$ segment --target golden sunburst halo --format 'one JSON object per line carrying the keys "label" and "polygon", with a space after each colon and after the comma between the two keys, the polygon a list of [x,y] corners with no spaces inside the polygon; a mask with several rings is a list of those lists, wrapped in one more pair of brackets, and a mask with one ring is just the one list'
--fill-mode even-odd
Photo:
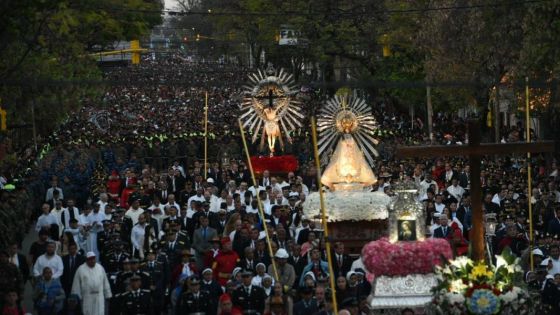
{"label": "golden sunburst halo", "polygon": [[364,99],[357,97],[355,94],[351,96],[341,95],[336,95],[327,101],[324,106],[320,109],[317,122],[319,135],[319,153],[322,154],[332,149],[336,144],[341,136],[346,134],[352,136],[364,154],[369,163],[373,165],[373,156],[378,156],[378,151],[373,147],[379,143],[373,136],[374,132],[378,126],[374,117],[371,113],[371,109]]}
{"label": "golden sunburst halo", "polygon": [[[288,141],[292,141],[288,133],[302,126],[302,121],[304,118],[301,107],[301,103],[296,97],[298,90],[292,75],[282,69],[276,70],[270,68],[265,71],[260,69],[254,73],[250,74],[248,84],[244,86],[244,95],[242,103],[240,107],[241,111],[240,119],[243,123],[243,127],[248,129],[253,133],[252,142],[255,143],[260,134],[264,138],[266,124],[270,122],[277,123],[279,128]],[[269,114],[267,117],[267,109],[274,111],[274,119],[272,122]]]}

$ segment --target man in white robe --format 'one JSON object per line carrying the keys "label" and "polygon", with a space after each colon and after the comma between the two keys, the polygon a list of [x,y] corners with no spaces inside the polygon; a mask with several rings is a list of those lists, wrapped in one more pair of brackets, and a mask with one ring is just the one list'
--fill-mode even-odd
{"label": "man in white robe", "polygon": [[106,300],[112,297],[110,286],[104,269],[102,266],[96,263],[96,255],[92,252],[88,252],[86,256],[87,258],[86,263],[81,265],[77,270],[73,280],[72,290],[72,294],[77,294],[80,298],[82,302],[82,308],[84,315],[104,315],[106,312]]}

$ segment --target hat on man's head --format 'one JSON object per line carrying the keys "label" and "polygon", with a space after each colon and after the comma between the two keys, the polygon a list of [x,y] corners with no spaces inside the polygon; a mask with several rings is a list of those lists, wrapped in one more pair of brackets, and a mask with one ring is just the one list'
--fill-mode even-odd
{"label": "hat on man's head", "polygon": [[249,277],[253,276],[253,272],[249,270],[243,270],[241,274],[242,277]]}
{"label": "hat on man's head", "polygon": [[289,258],[289,255],[285,249],[281,248],[279,248],[276,253],[275,256],[277,258],[281,259],[285,259]]}
{"label": "hat on man's head", "polygon": [[532,252],[533,255],[535,256],[539,256],[543,257],[544,255],[542,251],[543,250],[538,249],[540,248],[535,248]]}
{"label": "hat on man's head", "polygon": [[87,259],[91,258],[95,258],[96,256],[96,254],[94,252],[90,251],[88,253],[87,251],[86,257]]}
{"label": "hat on man's head", "polygon": [[206,182],[210,184],[214,184],[215,183],[213,178],[209,177],[210,178],[207,178]]}
{"label": "hat on man's head", "polygon": [[191,276],[190,280],[190,284],[193,285],[201,284],[200,283],[200,279],[196,276]]}

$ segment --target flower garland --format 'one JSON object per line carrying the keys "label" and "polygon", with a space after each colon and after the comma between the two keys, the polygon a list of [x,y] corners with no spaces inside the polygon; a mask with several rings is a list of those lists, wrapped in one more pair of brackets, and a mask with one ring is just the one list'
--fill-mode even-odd
{"label": "flower garland", "polygon": [[366,244],[362,250],[362,259],[367,269],[376,276],[405,276],[411,274],[426,274],[434,272],[434,267],[443,263],[442,258],[447,259],[452,259],[452,252],[448,241],[444,239],[429,239],[424,241],[391,243],[387,238],[383,238]]}
{"label": "flower garland", "polygon": [[518,285],[522,278],[522,269],[518,264],[520,260],[506,251],[500,256],[496,256],[496,266],[488,266],[483,262],[475,262],[466,257],[460,257],[446,265],[441,267],[436,267],[436,275],[438,284],[433,290],[434,296],[430,308],[438,314],[466,314],[479,315],[508,314],[525,315],[534,313],[534,302],[530,297],[528,291]]}

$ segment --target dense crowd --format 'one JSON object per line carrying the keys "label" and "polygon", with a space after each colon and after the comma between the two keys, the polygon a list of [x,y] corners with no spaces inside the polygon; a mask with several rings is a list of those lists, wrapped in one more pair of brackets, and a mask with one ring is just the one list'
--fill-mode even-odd
{"label": "dense crowd", "polygon": [[[287,151],[299,157],[300,165],[298,172],[273,176],[265,171],[254,187],[242,156],[236,123],[241,90],[247,70],[224,65],[191,64],[178,58],[146,60],[139,66],[107,70],[107,79],[133,82],[112,88],[104,95],[102,107],[92,101],[66,122],[51,140],[48,150],[27,175],[44,184],[31,190],[43,200],[40,209],[23,208],[21,216],[29,219],[31,210],[37,212],[36,230],[38,235],[27,256],[19,252],[20,237],[8,237],[0,258],[1,275],[12,276],[0,284],[4,298],[3,314],[18,314],[24,281],[32,281],[35,311],[39,314],[153,314],[332,314],[332,297],[349,314],[367,314],[371,281],[359,257],[350,256],[343,243],[333,244],[333,275],[329,275],[322,233],[313,220],[303,215],[302,204],[316,184],[309,137],[306,130],[298,131]],[[493,254],[507,247],[524,262],[527,282],[551,308],[551,315],[558,311],[560,276],[558,237],[560,233],[560,193],[557,186],[560,179],[556,163],[550,158],[535,156],[532,198],[528,198],[525,156],[509,156],[501,158],[484,157],[481,180],[484,191],[484,212],[497,214],[498,224],[488,240]],[[467,160],[461,157],[399,160],[392,155],[396,144],[425,144],[430,142],[420,119],[413,121],[383,101],[373,109],[380,126],[380,157],[373,167],[379,181],[371,188],[392,196],[394,184],[407,179],[415,182],[419,190],[419,200],[425,205],[428,231],[432,236],[448,239],[456,256],[467,254],[472,223],[469,189],[471,180]],[[434,118],[434,142],[444,144],[464,144],[467,140],[464,120],[449,114],[437,114]],[[208,173],[204,173],[202,145],[204,94],[207,90],[209,94],[210,132],[213,138]],[[529,266],[528,203],[533,205],[533,218],[537,248],[532,249],[534,266]],[[522,140],[524,131],[520,124],[503,131],[505,142]],[[14,192],[1,195],[3,212],[10,210],[10,194],[25,194],[32,187],[21,187]],[[263,202],[264,218],[258,215],[257,193]],[[336,293],[330,291],[328,281],[331,276],[336,280]],[[166,85],[168,77],[185,84]]]}

